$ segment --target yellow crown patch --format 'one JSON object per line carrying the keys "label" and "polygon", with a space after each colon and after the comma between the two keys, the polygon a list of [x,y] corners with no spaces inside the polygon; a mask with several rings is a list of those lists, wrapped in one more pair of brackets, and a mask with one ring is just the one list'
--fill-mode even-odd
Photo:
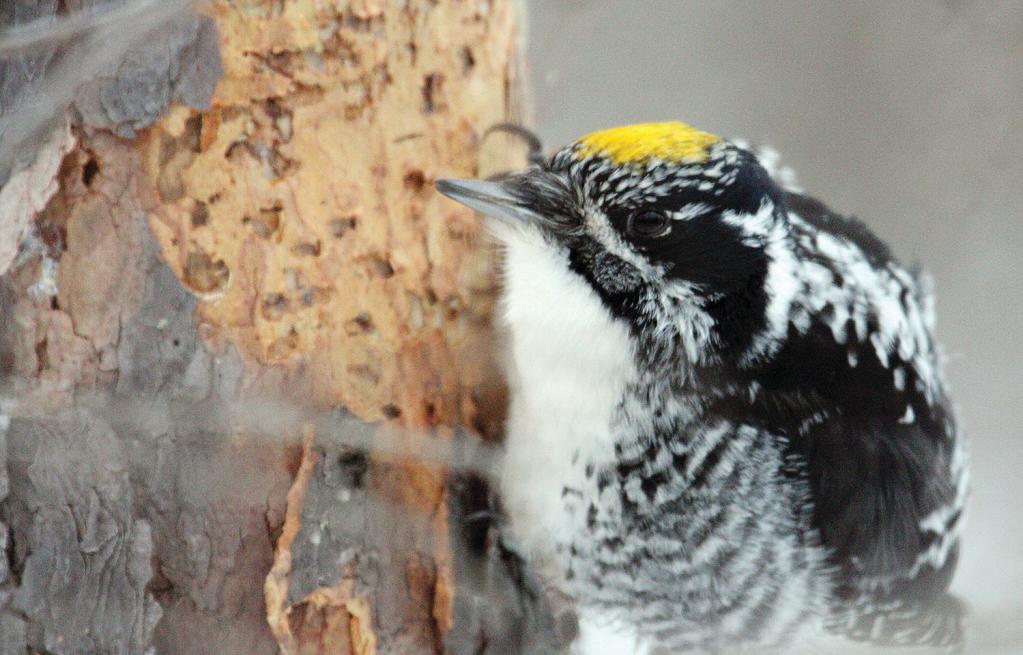
{"label": "yellow crown patch", "polygon": [[604,156],[617,165],[642,164],[654,159],[675,163],[698,163],[708,160],[710,146],[723,140],[716,135],[701,131],[678,121],[637,124],[612,128],[587,135],[577,141],[576,152],[579,157]]}

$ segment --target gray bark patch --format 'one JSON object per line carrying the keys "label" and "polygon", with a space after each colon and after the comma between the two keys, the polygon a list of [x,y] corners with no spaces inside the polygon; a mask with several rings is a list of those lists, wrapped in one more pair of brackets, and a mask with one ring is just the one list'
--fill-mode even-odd
{"label": "gray bark patch", "polygon": [[160,33],[160,38],[145,42],[128,51],[112,70],[106,71],[79,89],[74,105],[86,126],[109,129],[120,136],[132,138],[136,131],[153,124],[174,99],[197,109],[208,109],[215,86],[223,74],[215,24],[207,17],[188,15],[170,22]]}
{"label": "gray bark patch", "polygon": [[92,653],[130,654],[143,651],[162,612],[146,587],[149,581],[153,546],[150,524],[133,516],[134,497],[127,463],[114,432],[101,422],[80,415],[73,420],[12,421],[8,436],[11,496],[8,508],[13,532],[21,537],[14,543],[14,561],[22,582],[13,595],[11,607],[29,620],[29,641],[56,655]]}
{"label": "gray bark patch", "polygon": [[[208,17],[176,11],[142,25],[126,24],[100,26],[51,46],[36,46],[0,56],[0,186],[6,183],[9,174],[32,160],[37,139],[70,106],[85,127],[107,129],[122,137],[133,137],[136,131],[154,123],[174,100],[200,110],[208,109],[216,84],[224,76],[215,23]],[[59,3],[53,0],[38,2],[18,0],[0,5],[0,30],[57,15]],[[94,10],[106,4],[113,8],[123,3],[87,0],[63,3],[68,10]]]}

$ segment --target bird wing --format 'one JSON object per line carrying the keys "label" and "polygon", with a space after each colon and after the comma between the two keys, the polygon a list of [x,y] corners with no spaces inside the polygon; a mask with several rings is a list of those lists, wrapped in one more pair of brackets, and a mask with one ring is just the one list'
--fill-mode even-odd
{"label": "bird wing", "polygon": [[785,198],[804,260],[829,269],[833,282],[829,300],[819,306],[799,308],[810,317],[799,330],[793,327],[777,355],[751,376],[762,386],[754,411],[771,430],[783,435],[791,474],[808,480],[813,507],[813,522],[836,570],[838,593],[849,600],[918,605],[943,597],[955,567],[961,514],[966,496],[966,459],[941,378],[940,359],[932,335],[929,290],[921,288],[920,277],[901,267],[884,244],[857,220],[840,217],[812,198],[788,192]]}

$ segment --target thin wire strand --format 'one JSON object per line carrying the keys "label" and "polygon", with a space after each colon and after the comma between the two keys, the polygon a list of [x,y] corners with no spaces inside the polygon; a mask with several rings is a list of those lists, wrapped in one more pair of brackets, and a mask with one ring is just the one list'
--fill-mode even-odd
{"label": "thin wire strand", "polygon": [[160,22],[180,13],[195,0],[129,0],[121,3],[112,3],[78,11],[64,16],[39,18],[24,24],[6,27],[0,31],[0,55],[16,52],[40,46],[66,41],[80,34],[96,29],[124,24],[130,21]]}
{"label": "thin wire strand", "polygon": [[183,435],[200,434],[227,439],[239,437],[270,443],[295,445],[301,443],[302,426],[313,425],[318,444],[353,449],[392,463],[404,462],[475,473],[490,479],[497,472],[501,449],[462,429],[418,430],[382,423],[371,423],[341,412],[319,412],[278,400],[259,398],[190,401],[159,398],[143,401],[127,396],[83,395],[76,398],[71,409],[56,411],[34,407],[30,401],[9,394],[0,397],[0,415],[12,419],[39,420],[82,420],[82,414],[103,420],[117,432],[124,430],[161,434],[171,432]]}

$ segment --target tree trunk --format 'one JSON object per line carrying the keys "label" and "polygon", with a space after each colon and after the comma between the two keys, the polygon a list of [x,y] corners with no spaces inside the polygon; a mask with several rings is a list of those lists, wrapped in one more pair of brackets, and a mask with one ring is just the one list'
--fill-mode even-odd
{"label": "tree trunk", "polygon": [[[130,41],[122,56],[76,81],[71,119],[8,132],[9,163],[0,202],[0,460],[0,653],[255,653],[484,653],[553,652],[552,620],[487,534],[488,492],[477,470],[450,476],[443,464],[474,442],[455,433],[498,437],[503,402],[489,323],[495,284],[492,254],[475,216],[432,192],[436,176],[479,176],[521,164],[521,151],[503,137],[482,139],[488,125],[521,118],[517,5],[511,0],[288,0],[213,2],[206,16],[176,15],[150,32],[112,31],[8,61],[0,79],[0,105],[32,107],[32,71],[52,76],[105,38]],[[31,16],[67,10],[32,2]]]}

